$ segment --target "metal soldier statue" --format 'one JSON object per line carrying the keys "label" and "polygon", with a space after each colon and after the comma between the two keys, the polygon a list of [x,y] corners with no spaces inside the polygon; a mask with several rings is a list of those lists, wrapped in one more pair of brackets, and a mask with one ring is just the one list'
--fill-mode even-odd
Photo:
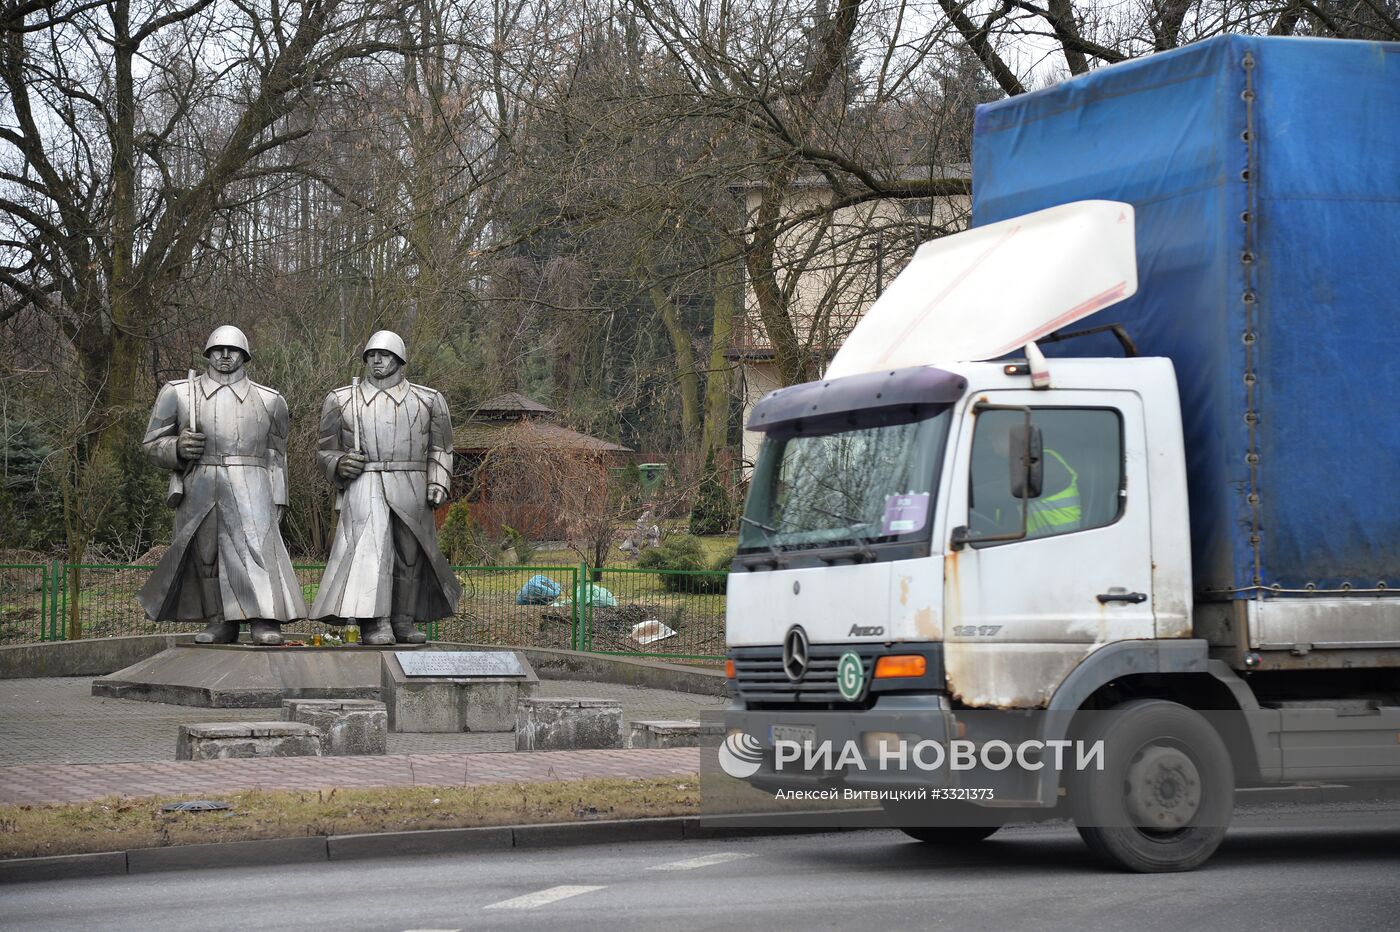
{"label": "metal soldier statue", "polygon": [[167,503],[176,508],[174,534],[169,549],[138,596],[148,618],[158,621],[207,621],[207,628],[196,636],[197,643],[231,643],[237,641],[240,623],[247,622],[255,645],[281,644],[280,624],[306,616],[305,604],[278,526],[287,502],[286,451],[289,409],[279,392],[250,381],[243,365],[251,359],[247,338],[236,326],[220,326],[210,335],[204,350],[209,365],[206,374],[165,384],[159,393],[142,446],[153,463],[173,472]]}
{"label": "metal soldier statue", "polygon": [[319,463],[337,491],[338,523],[327,566],[310,615],[333,625],[359,622],[365,644],[421,643],[426,637],[414,624],[453,615],[461,589],[438,545],[433,509],[445,501],[451,481],[452,430],[446,402],[441,392],[407,382],[403,369],[407,356],[403,340],[391,331],[379,331],[370,338],[363,353],[368,377],[329,393],[323,405],[318,452]]}

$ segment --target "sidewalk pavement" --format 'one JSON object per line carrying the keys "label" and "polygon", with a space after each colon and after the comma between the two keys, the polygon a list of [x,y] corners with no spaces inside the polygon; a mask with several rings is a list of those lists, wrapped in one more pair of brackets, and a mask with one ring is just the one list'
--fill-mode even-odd
{"label": "sidewalk pavement", "polygon": [[316,790],[333,788],[415,786],[478,786],[503,783],[548,782],[602,778],[642,778],[697,774],[700,768],[700,750],[695,748],[500,753],[412,754],[376,756],[238,759],[213,761],[162,761],[83,764],[37,763],[0,767],[0,804],[34,805],[86,801],[112,796],[143,796],[189,794],[213,797],[241,790]]}
{"label": "sidewalk pavement", "polygon": [[[83,764],[173,760],[179,724],[228,721],[264,721],[280,718],[280,709],[214,709],[91,696],[91,677],[0,680],[0,766],[57,763]],[[608,683],[565,680],[543,680],[536,695],[546,698],[576,696],[616,700],[622,704],[625,734],[630,721],[692,719],[724,710],[728,700],[719,697]],[[398,756],[514,751],[515,735],[508,733],[389,734],[387,751]]]}

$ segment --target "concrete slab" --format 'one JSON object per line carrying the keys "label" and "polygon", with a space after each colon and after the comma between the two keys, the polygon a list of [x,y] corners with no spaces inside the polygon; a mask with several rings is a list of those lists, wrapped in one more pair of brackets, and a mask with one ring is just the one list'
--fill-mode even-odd
{"label": "concrete slab", "polygon": [[246,645],[192,645],[179,645],[92,682],[92,695],[100,697],[130,699],[207,708],[279,708],[284,699],[380,699],[380,656],[385,650],[422,649],[407,645],[384,648],[365,646],[325,648],[274,647],[262,648]]}
{"label": "concrete slab", "polygon": [[383,755],[387,753],[387,717],[385,703],[373,700],[355,700],[290,699],[283,702],[282,715],[284,720],[309,724],[321,733],[323,756]]}
{"label": "concrete slab", "polygon": [[176,759],[202,761],[247,758],[321,756],[323,735],[315,726],[300,722],[277,721],[273,722],[225,722],[182,725],[178,729]]}
{"label": "concrete slab", "polygon": [[577,697],[523,699],[518,705],[516,723],[516,750],[523,751],[599,749],[619,748],[623,746],[623,716],[621,704],[615,700]]}
{"label": "concrete slab", "polygon": [[630,725],[629,746],[635,748],[660,748],[718,746],[724,737],[724,726],[721,721],[677,720],[633,720]]}

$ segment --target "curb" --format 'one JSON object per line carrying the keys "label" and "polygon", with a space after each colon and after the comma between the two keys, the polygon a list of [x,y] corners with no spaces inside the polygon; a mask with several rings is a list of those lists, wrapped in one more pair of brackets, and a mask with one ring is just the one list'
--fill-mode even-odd
{"label": "curb", "polygon": [[[843,827],[805,825],[795,818],[790,825],[773,824],[773,816],[682,817],[467,828],[272,839],[132,849],[119,851],[0,860],[0,884],[196,869],[344,861],[388,857],[434,855],[519,848],[545,848],[652,841],[674,841],[767,835],[825,833],[872,827],[855,825]],[[879,814],[878,809],[857,812]]]}
{"label": "curb", "polygon": [[[207,868],[329,862],[388,857],[435,855],[495,850],[564,847],[585,845],[769,836],[889,829],[879,808],[822,813],[820,825],[800,814],[779,818],[772,815],[689,816],[590,822],[554,823],[272,839],[134,849],[119,851],[0,860],[0,884]],[[1246,788],[1236,791],[1236,805],[1400,800],[1400,783]]]}

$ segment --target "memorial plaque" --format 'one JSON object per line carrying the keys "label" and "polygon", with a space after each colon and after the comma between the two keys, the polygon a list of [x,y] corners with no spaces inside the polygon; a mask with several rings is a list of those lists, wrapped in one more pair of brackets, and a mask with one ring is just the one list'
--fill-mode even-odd
{"label": "memorial plaque", "polygon": [[405,676],[412,677],[522,677],[526,675],[515,653],[511,651],[395,651],[395,656]]}

